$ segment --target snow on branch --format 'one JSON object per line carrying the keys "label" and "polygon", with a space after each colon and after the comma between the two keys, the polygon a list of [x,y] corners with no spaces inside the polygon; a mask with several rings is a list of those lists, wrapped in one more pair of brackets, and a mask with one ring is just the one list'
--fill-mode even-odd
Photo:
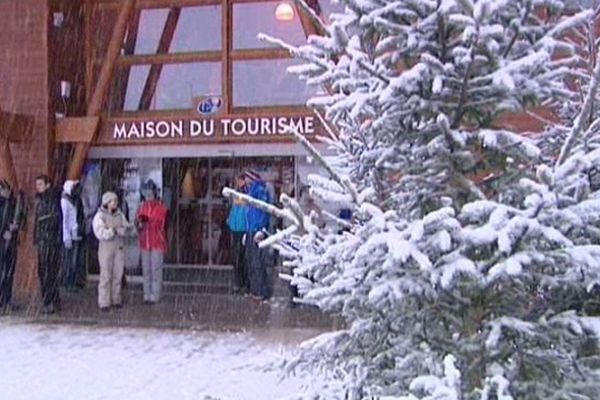
{"label": "snow on branch", "polygon": [[600,83],[600,62],[598,62],[594,69],[585,99],[580,112],[574,120],[573,125],[561,150],[555,165],[557,167],[564,163],[571,151],[576,141],[585,130],[587,128]]}
{"label": "snow on branch", "polygon": [[240,193],[233,189],[225,187],[222,192],[223,196],[227,198],[235,198],[243,201],[251,205],[276,217],[280,218],[289,222],[296,225],[302,225],[298,220],[292,213],[285,209],[281,209],[275,206],[270,204],[254,198],[246,194]]}

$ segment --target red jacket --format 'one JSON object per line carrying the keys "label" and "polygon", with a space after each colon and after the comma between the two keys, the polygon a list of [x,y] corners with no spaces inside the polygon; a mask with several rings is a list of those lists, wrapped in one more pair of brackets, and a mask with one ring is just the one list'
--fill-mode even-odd
{"label": "red jacket", "polygon": [[137,217],[139,221],[142,221],[142,226],[139,237],[140,239],[140,248],[143,250],[154,250],[166,252],[167,248],[166,225],[167,215],[168,211],[164,204],[159,200],[151,200],[143,203],[139,209]]}

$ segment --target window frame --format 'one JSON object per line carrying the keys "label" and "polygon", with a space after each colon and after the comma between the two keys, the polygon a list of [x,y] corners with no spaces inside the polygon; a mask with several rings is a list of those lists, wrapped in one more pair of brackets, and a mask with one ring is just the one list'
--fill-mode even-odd
{"label": "window frame", "polygon": [[[306,110],[306,105],[278,105],[233,107],[233,63],[237,61],[276,60],[293,58],[286,49],[273,48],[233,49],[233,8],[235,4],[246,3],[270,3],[274,0],[138,0],[135,7],[135,12],[129,24],[128,30],[132,28],[139,19],[142,10],[149,9],[207,6],[221,5],[221,50],[208,50],[180,53],[158,52],[154,54],[124,54],[123,50],[116,63],[115,71],[120,68],[138,65],[149,65],[154,66],[170,64],[179,64],[205,62],[221,62],[221,95],[224,101],[223,114],[243,114],[256,113],[275,110],[288,111]],[[95,77],[94,70],[102,64],[104,54],[97,54],[98,43],[93,43],[92,38],[94,28],[92,24],[96,15],[105,11],[118,10],[120,4],[119,0],[88,0],[86,11],[86,88],[92,88]],[[190,109],[166,110],[146,110],[130,111],[118,110],[108,111],[111,117],[129,116],[189,115]],[[296,10],[306,37],[314,33],[308,27],[308,18],[300,8],[295,5],[293,1],[289,0]],[[128,79],[125,79],[125,87],[116,89],[125,91]],[[88,100],[92,90],[87,90]],[[123,46],[127,46],[127,34]],[[123,91],[122,98],[126,97]]]}

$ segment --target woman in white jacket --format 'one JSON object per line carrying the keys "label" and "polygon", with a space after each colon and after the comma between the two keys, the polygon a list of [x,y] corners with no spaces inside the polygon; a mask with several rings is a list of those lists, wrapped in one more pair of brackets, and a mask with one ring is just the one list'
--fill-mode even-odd
{"label": "woman in white jacket", "polygon": [[76,289],[77,272],[79,267],[80,255],[82,239],[82,227],[83,219],[82,210],[78,210],[76,192],[79,182],[71,180],[67,180],[63,186],[63,192],[61,198],[62,224],[62,235],[64,251],[65,286],[68,291],[72,291]]}
{"label": "woman in white jacket", "polygon": [[99,241],[99,248],[98,253],[100,268],[100,279],[98,289],[98,305],[102,311],[108,311],[111,306],[118,308],[122,307],[121,283],[124,271],[125,258],[124,249],[124,239],[132,233],[133,229],[133,225],[129,223],[118,207],[118,198],[116,194],[112,192],[107,192],[102,197],[102,204],[95,216],[93,220],[93,230],[95,235]]}

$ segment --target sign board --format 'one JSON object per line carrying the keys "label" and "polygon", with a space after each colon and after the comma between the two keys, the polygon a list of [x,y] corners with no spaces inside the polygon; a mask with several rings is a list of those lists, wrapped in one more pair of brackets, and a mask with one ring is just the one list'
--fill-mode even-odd
{"label": "sign board", "polygon": [[199,142],[269,141],[295,140],[291,132],[295,131],[306,136],[313,136],[320,133],[322,129],[317,118],[311,114],[304,114],[281,116],[244,116],[221,116],[202,118],[166,119],[110,119],[103,123],[98,139],[96,144],[139,144],[144,143],[153,144],[162,143],[181,144]]}

